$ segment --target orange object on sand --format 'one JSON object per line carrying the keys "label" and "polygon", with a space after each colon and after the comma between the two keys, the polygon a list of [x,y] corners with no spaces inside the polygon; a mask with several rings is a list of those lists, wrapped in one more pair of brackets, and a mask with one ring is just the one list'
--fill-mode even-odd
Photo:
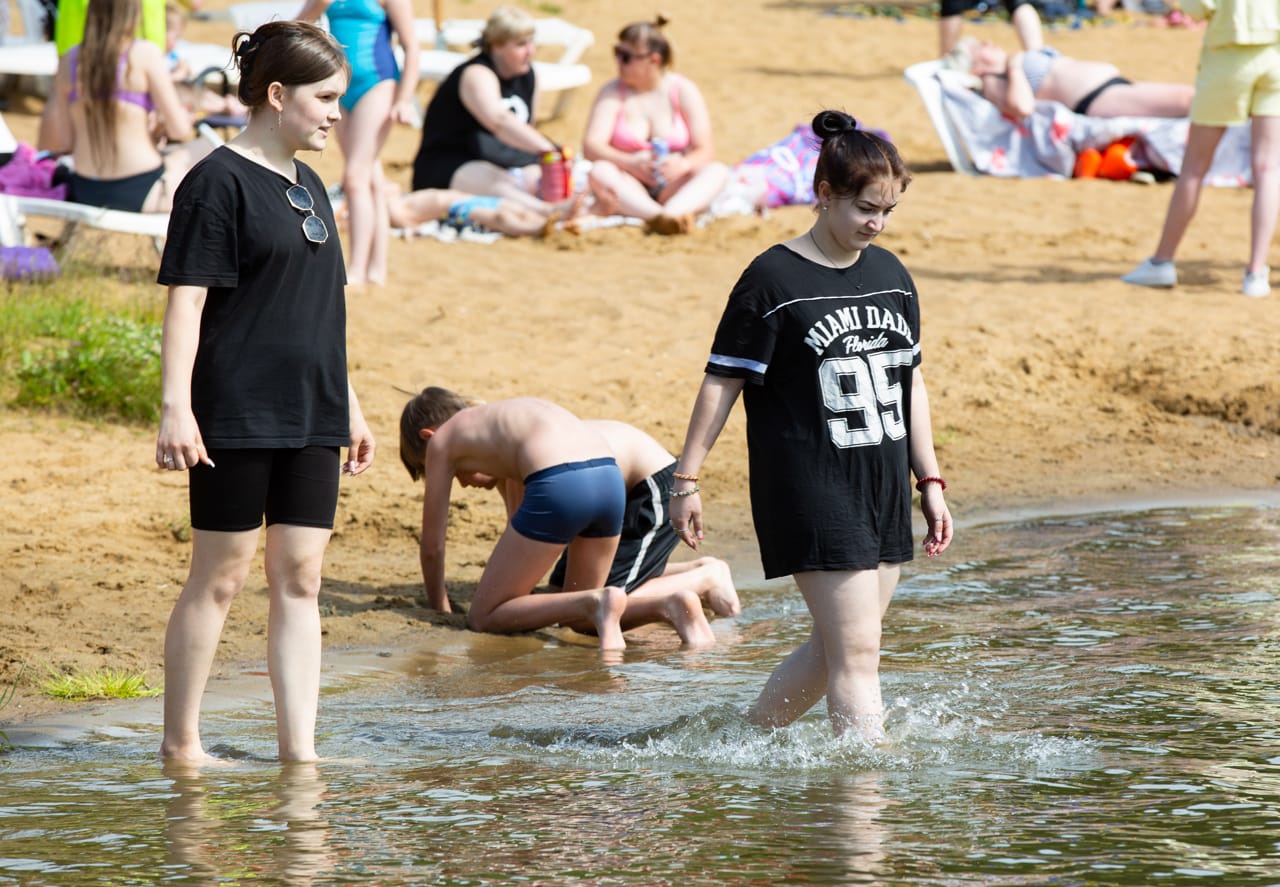
{"label": "orange object on sand", "polygon": [[1133,137],[1128,137],[1110,145],[1103,153],[1101,163],[1097,172],[1098,177],[1116,180],[1127,181],[1139,168],[1133,163],[1129,153],[1129,149],[1135,141]]}
{"label": "orange object on sand", "polygon": [[1102,162],[1102,153],[1096,149],[1086,149],[1078,154],[1073,171],[1073,177],[1080,178],[1096,178]]}

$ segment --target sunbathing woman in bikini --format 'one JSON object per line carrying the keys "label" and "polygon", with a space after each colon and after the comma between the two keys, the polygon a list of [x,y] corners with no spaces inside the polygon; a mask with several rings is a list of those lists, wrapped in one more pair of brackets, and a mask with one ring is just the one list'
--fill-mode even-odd
{"label": "sunbathing woman in bikini", "polygon": [[1079,60],[1064,55],[1049,47],[1031,51],[1010,53],[988,41],[964,37],[945,58],[947,67],[974,75],[981,80],[980,93],[1008,116],[1019,119],[1031,115],[1036,100],[1057,101],[1077,113],[1098,117],[1136,116],[1174,118],[1188,116],[1195,88],[1190,84],[1151,82],[1133,82],[1119,75],[1119,69],[1110,63]]}

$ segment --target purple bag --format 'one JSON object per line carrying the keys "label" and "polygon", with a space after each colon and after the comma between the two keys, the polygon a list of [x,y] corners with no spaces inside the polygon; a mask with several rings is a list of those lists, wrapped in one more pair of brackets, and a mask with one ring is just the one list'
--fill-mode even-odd
{"label": "purple bag", "polygon": [[24,142],[19,142],[10,160],[0,167],[0,193],[59,200],[65,200],[67,196],[66,183],[54,185],[53,180],[58,163],[51,157],[37,159],[35,148]]}
{"label": "purple bag", "polygon": [[44,247],[20,246],[0,247],[0,276],[8,280],[28,280],[54,276],[59,273],[59,267],[50,250]]}

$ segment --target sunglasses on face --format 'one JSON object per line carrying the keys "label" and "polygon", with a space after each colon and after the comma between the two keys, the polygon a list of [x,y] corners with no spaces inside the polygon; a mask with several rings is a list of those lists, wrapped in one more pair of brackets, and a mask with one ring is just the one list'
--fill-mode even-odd
{"label": "sunglasses on face", "polygon": [[323,220],[314,214],[314,201],[308,190],[302,184],[294,184],[286,190],[286,197],[292,208],[305,214],[302,225],[302,231],[308,241],[317,244],[322,244],[327,241],[329,233]]}
{"label": "sunglasses on face", "polygon": [[624,47],[619,46],[615,46],[613,52],[616,60],[621,64],[626,65],[631,63],[635,59],[642,58],[647,54],[634,51]]}

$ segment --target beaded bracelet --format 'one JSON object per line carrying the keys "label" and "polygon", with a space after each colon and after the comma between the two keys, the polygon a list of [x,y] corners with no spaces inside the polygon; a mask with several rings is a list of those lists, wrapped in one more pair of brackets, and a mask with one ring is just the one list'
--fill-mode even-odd
{"label": "beaded bracelet", "polygon": [[677,472],[673,472],[673,478],[680,480],[684,480],[693,482],[696,484],[699,480],[699,476],[695,474],[688,474]]}
{"label": "beaded bracelet", "polygon": [[689,496],[697,493],[700,491],[700,487],[695,484],[693,487],[682,491],[670,490],[669,494],[671,498],[679,498]]}
{"label": "beaded bracelet", "polygon": [[917,491],[923,492],[924,487],[931,483],[935,483],[939,485],[944,492],[947,488],[947,483],[942,477],[936,476],[928,476],[919,479],[916,485]]}

